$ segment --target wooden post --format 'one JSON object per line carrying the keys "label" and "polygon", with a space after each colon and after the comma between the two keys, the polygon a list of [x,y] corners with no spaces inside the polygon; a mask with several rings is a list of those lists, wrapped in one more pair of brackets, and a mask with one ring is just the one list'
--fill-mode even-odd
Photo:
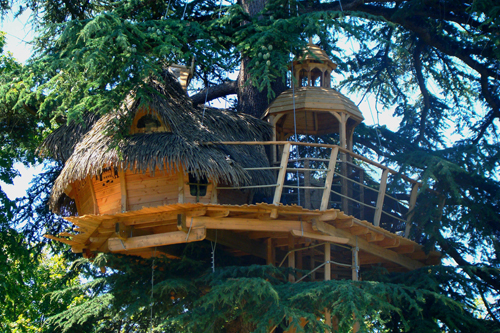
{"label": "wooden post", "polygon": [[374,219],[374,225],[379,227],[385,195],[389,170],[388,169],[384,169],[383,173],[382,173],[378,195],[375,212]]}
{"label": "wooden post", "polygon": [[121,212],[123,213],[127,211],[128,210],[127,201],[127,195],[126,180],[125,173],[122,168],[121,170],[120,168],[119,175],[121,195]]}
{"label": "wooden post", "polygon": [[[295,268],[295,252],[292,252],[288,254],[288,267],[291,268]],[[294,250],[295,246],[294,238],[293,235],[289,234],[288,237],[288,251],[290,251]],[[289,275],[289,282],[295,282],[295,277],[291,272]]]}
{"label": "wooden post", "polygon": [[407,218],[405,230],[405,238],[408,238],[411,228],[411,224],[414,214],[413,210],[414,210],[418,193],[419,183],[415,183],[412,188],[409,204],[409,212]]}
{"label": "wooden post", "polygon": [[[304,171],[304,186],[306,187],[304,190],[304,208],[309,209],[311,209],[311,190],[307,188],[311,185],[310,180],[311,171]],[[304,162],[304,168],[308,169],[309,167],[310,169],[310,162],[307,158]]]}
{"label": "wooden post", "polygon": [[267,256],[266,260],[266,264],[269,265],[275,265],[275,252],[272,238],[268,238],[266,241]]}
{"label": "wooden post", "polygon": [[[310,269],[311,271],[314,270],[315,266],[315,250],[314,248],[310,248],[309,250],[310,260]],[[311,281],[315,281],[315,272],[312,272],[310,275],[310,277]]]}
{"label": "wooden post", "polygon": [[284,183],[286,175],[286,171],[289,157],[291,143],[288,143],[284,145],[280,167],[282,168],[279,171],[277,182],[278,186],[276,187],[275,194],[273,202],[274,205],[279,205],[283,188]]}
{"label": "wooden post", "polygon": [[[184,173],[182,169],[180,169],[178,173],[178,203],[184,203]],[[181,168],[180,166],[179,168]]]}
{"label": "wooden post", "polygon": [[210,203],[211,202],[213,204],[218,204],[217,188],[216,190],[217,185],[215,181],[212,181],[211,189],[212,188]]}
{"label": "wooden post", "polygon": [[325,189],[323,193],[320,209],[320,210],[324,210],[328,209],[332,183],[335,170],[336,164],[339,148],[335,147],[336,148],[332,148],[332,150],[329,161],[327,174],[325,182]]}
{"label": "wooden post", "polygon": [[359,264],[358,253],[359,250],[358,245],[358,238],[356,235],[356,246],[352,248],[352,279],[353,281],[357,281],[359,280],[358,269],[358,262]]}
{"label": "wooden post", "polygon": [[[297,269],[302,270],[303,268],[303,252],[301,251],[297,251],[296,254],[296,261],[297,261],[296,265]],[[302,277],[302,273],[298,272],[297,275],[298,278],[300,279]]]}
{"label": "wooden post", "polygon": [[[324,259],[326,263],[324,271],[324,280],[327,281],[331,280],[331,264],[329,263],[331,259],[331,244],[329,243],[325,243],[324,254]],[[327,309],[325,309],[325,324],[331,327],[332,324],[331,315],[330,311]],[[329,331],[324,331],[327,332]]]}

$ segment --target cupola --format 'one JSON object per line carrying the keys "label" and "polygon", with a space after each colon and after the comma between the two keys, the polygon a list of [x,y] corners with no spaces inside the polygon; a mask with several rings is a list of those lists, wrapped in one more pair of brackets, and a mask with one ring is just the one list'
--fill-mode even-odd
{"label": "cupola", "polygon": [[352,135],[355,127],[364,120],[363,116],[357,106],[350,99],[331,87],[331,73],[337,66],[322,49],[315,45],[310,41],[301,56],[296,58],[292,66],[293,87],[280,94],[265,112],[264,116],[273,126],[273,140],[285,140],[296,132],[300,135],[323,135],[335,133],[339,133],[339,145],[350,150],[352,146]]}

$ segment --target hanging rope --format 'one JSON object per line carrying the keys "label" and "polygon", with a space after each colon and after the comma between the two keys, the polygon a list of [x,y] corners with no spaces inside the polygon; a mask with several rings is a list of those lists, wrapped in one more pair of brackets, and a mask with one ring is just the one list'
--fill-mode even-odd
{"label": "hanging rope", "polygon": [[201,125],[203,126],[205,114],[207,101],[208,97],[209,85],[209,81],[207,78],[207,84],[205,98],[204,106],[203,110],[202,117]]}
{"label": "hanging rope", "polygon": [[[295,92],[295,84],[293,80],[294,67],[293,60],[292,58],[292,63],[291,67],[292,71],[292,78],[291,82],[292,86],[292,90],[293,110],[294,130],[294,134],[295,142],[298,142],[297,132],[296,117],[296,113]],[[297,184],[298,190],[297,188],[298,200],[298,206],[302,205],[301,204],[300,201],[300,183],[299,172],[297,169],[296,174],[297,180]],[[298,161],[300,157],[299,147],[297,144],[296,148],[297,152],[297,161]]]}
{"label": "hanging rope", "polygon": [[186,2],[183,14],[181,20],[183,20],[184,19],[187,7],[187,4],[189,3]]}
{"label": "hanging rope", "polygon": [[153,256],[152,266],[151,283],[151,291],[150,308],[151,312],[150,313],[150,332],[153,332],[154,325],[153,324],[153,315],[154,295],[154,269],[155,265],[156,253],[157,248],[155,247],[154,253]]}
{"label": "hanging rope", "polygon": [[212,257],[212,268],[213,274],[215,271],[215,251],[217,243],[217,229],[215,230],[216,236],[214,243],[213,244],[211,240]]}

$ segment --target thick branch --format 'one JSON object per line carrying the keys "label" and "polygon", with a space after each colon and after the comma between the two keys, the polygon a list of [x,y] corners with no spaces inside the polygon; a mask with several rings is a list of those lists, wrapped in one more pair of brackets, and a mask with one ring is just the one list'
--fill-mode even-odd
{"label": "thick branch", "polygon": [[237,94],[238,88],[237,81],[228,81],[216,86],[209,87],[199,92],[191,97],[194,105],[202,104],[209,101],[222,97],[232,94]]}
{"label": "thick branch", "polygon": [[425,128],[425,124],[428,113],[431,107],[430,102],[430,95],[425,83],[425,80],[423,74],[422,63],[420,58],[423,47],[423,43],[419,40],[413,54],[416,76],[419,87],[423,97],[424,105],[421,115],[420,123],[419,134],[417,141],[421,141],[424,137]]}
{"label": "thick branch", "polygon": [[[443,250],[445,252],[460,266],[466,267],[469,266],[473,266],[469,262],[465,260],[453,245],[449,244],[448,240],[440,234],[437,240],[439,245]],[[497,290],[500,290],[500,282],[491,275],[484,271],[479,268],[474,270],[474,274],[488,284]]]}

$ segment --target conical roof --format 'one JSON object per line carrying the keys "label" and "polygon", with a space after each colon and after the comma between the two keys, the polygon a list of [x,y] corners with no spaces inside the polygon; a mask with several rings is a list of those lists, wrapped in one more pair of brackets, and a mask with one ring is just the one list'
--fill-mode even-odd
{"label": "conical roof", "polygon": [[337,65],[331,60],[323,49],[316,45],[311,42],[309,42],[301,55],[294,60],[294,65],[310,61],[317,63],[318,61],[327,64],[332,70],[336,69]]}
{"label": "conical roof", "polygon": [[268,115],[280,113],[286,113],[294,110],[299,111],[305,110],[319,112],[344,112],[352,116],[360,121],[364,119],[362,114],[353,101],[336,90],[331,88],[315,87],[297,87],[295,88],[290,88],[278,96],[269,107],[265,115]]}

